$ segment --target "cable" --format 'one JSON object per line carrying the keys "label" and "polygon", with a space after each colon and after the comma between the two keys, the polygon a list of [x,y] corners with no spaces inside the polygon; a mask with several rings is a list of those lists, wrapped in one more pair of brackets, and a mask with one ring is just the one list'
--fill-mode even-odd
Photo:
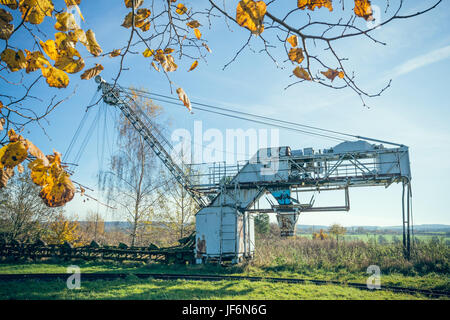
{"label": "cable", "polygon": [[[215,109],[219,110],[243,115],[257,118],[270,121],[275,121],[289,125],[291,125],[321,131],[346,136],[355,138],[357,136],[350,134],[321,128],[302,124],[274,118],[263,116],[258,115],[240,111],[232,110],[207,104],[196,102],[191,101],[191,103],[196,105]],[[149,92],[142,90],[133,89],[132,91],[134,91],[151,96],[151,95],[177,101],[179,99],[168,96]],[[131,91],[131,89],[125,88],[121,88],[124,90]],[[202,109],[196,108],[202,110]]]}
{"label": "cable", "polygon": [[[202,111],[216,114],[233,118],[246,121],[249,121],[261,124],[277,127],[289,130],[296,132],[300,132],[307,135],[316,136],[320,136],[329,139],[340,141],[348,141],[341,138],[335,137],[328,135],[312,132],[294,128],[259,120],[250,119],[243,117],[219,112],[205,109],[198,107],[195,109]],[[180,102],[169,101],[157,98],[151,98],[156,101],[182,106],[183,106]],[[272,120],[277,121],[276,118]]]}

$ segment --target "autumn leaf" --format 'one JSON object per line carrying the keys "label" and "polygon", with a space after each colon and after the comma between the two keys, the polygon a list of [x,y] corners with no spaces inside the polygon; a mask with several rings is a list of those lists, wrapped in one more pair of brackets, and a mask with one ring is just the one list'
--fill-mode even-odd
{"label": "autumn leaf", "polygon": [[54,6],[51,0],[20,0],[19,8],[22,13],[22,19],[26,18],[25,21],[34,24],[41,24],[46,16],[51,17],[54,9]]}
{"label": "autumn leaf", "polygon": [[16,10],[18,7],[18,0],[0,0],[0,4],[2,4],[8,7],[13,10]]}
{"label": "autumn leaf", "polygon": [[151,65],[155,70],[159,72],[159,68],[157,66],[153,61],[151,64]]}
{"label": "autumn leaf", "polygon": [[85,66],[84,60],[80,57],[77,59],[72,56],[62,56],[56,61],[54,66],[57,68],[62,70],[68,73],[77,73],[81,71]]}
{"label": "autumn leaf", "polygon": [[43,67],[47,67],[51,65],[50,64],[49,62],[43,55],[40,51],[31,52],[25,49],[26,55],[27,53],[26,59],[27,63],[26,70],[27,73],[33,72]]}
{"label": "autumn leaf", "polygon": [[193,62],[189,70],[187,71],[189,72],[195,69],[198,65],[198,61],[194,61],[194,64]]}
{"label": "autumn leaf", "polygon": [[163,50],[164,54],[169,54],[174,52],[175,50],[172,48],[167,48]]}
{"label": "autumn leaf", "polygon": [[134,3],[134,8],[136,9],[140,7],[143,3],[143,0],[124,0],[125,4],[126,7],[129,8],[133,8],[133,1]]}
{"label": "autumn leaf", "polygon": [[60,207],[71,201],[75,195],[76,189],[72,182],[68,173],[62,172],[53,182],[42,189],[39,194],[40,196],[48,207]]}
{"label": "autumn leaf", "polygon": [[241,0],[238,4],[236,12],[236,20],[239,25],[245,27],[250,30],[253,34],[257,35],[261,34],[264,30],[263,20],[266,13],[266,4],[262,1],[245,0]]}
{"label": "autumn leaf", "polygon": [[303,52],[301,48],[291,48],[291,49],[288,54],[290,60],[295,62],[300,63],[304,60]]}
{"label": "autumn leaf", "polygon": [[49,162],[47,158],[42,151],[33,144],[30,140],[26,139],[25,141],[29,155],[33,156],[37,159],[43,160],[42,161],[43,165],[48,166],[49,164]]}
{"label": "autumn leaf", "polygon": [[189,111],[192,111],[191,103],[187,95],[183,89],[182,88],[178,88],[176,91],[180,100],[181,100],[186,108],[188,108]]}
{"label": "autumn leaf", "polygon": [[202,35],[200,31],[199,30],[195,28],[194,31],[195,35],[197,39],[200,39]]}
{"label": "autumn leaf", "polygon": [[187,12],[187,8],[181,3],[180,2],[177,6],[176,13],[180,15],[182,15],[186,13]]}
{"label": "autumn leaf", "polygon": [[298,0],[297,3],[297,7],[303,10],[306,8],[313,11],[316,7],[319,8],[324,7],[329,9],[329,11],[333,11],[332,2],[332,0]]}
{"label": "autumn leaf", "polygon": [[288,39],[287,37],[287,42],[289,42],[290,43],[292,47],[297,47],[298,45],[298,39],[296,35],[294,35],[290,36]]}
{"label": "autumn leaf", "polygon": [[148,48],[143,52],[143,56],[147,58],[148,57],[152,56],[154,54],[154,50]]}
{"label": "autumn leaf", "polygon": [[104,67],[100,64],[96,64],[96,66],[87,70],[81,75],[81,79],[88,80],[100,74],[103,69],[104,71]]}
{"label": "autumn leaf", "polygon": [[59,57],[59,55],[56,43],[54,40],[50,40],[50,39],[44,42],[40,40],[40,44],[45,53],[53,60],[56,61]]}
{"label": "autumn leaf", "polygon": [[31,177],[34,183],[42,187],[39,195],[43,199],[45,204],[50,207],[58,207],[62,206],[73,199],[76,189],[71,181],[68,173],[61,167],[61,155],[56,152],[53,156],[47,156],[49,163],[47,166],[42,159],[36,159],[28,165],[31,171]]}
{"label": "autumn leaf", "polygon": [[90,29],[86,32],[87,46],[87,48],[90,53],[95,56],[99,56],[102,52],[102,50],[98,43],[97,43],[94,32]]}
{"label": "autumn leaf", "polygon": [[[138,9],[134,16],[135,21],[135,26],[142,29],[142,28],[147,29],[142,31],[147,31],[149,27],[150,27],[150,22],[146,21],[149,16],[150,16],[151,12],[149,9],[141,8],[143,9]],[[128,28],[132,27],[133,12],[129,12],[131,13],[128,13],[124,20],[122,24],[123,27]]]}
{"label": "autumn leaf", "polygon": [[75,42],[73,43],[79,42],[86,46],[87,46],[88,42],[86,34],[83,29],[78,29],[71,32],[70,32],[67,34],[70,41]]}
{"label": "autumn leaf", "polygon": [[68,86],[69,82],[69,78],[67,74],[63,71],[59,69],[49,66],[50,67],[45,67],[41,68],[42,73],[43,75],[46,79],[46,81],[50,87],[61,88],[65,88]]}
{"label": "autumn leaf", "polygon": [[111,51],[109,55],[111,58],[119,56],[121,54],[121,50],[120,49],[116,49],[112,51],[112,53]]}
{"label": "autumn leaf", "polygon": [[329,69],[325,72],[321,72],[323,75],[332,81],[334,80],[337,75],[339,78],[343,79],[345,75],[344,72],[331,69]]}
{"label": "autumn leaf", "polygon": [[24,161],[28,157],[27,146],[25,141],[17,141],[8,144],[1,149],[0,152],[1,155],[0,162],[1,167],[12,168],[16,167],[16,166]]}
{"label": "autumn leaf", "polygon": [[196,28],[197,28],[202,25],[196,20],[193,20],[185,24],[189,27],[193,29]]}
{"label": "autumn leaf", "polygon": [[74,5],[80,5],[81,1],[82,0],[64,0],[66,4],[66,6],[69,6],[67,7]]}
{"label": "autumn leaf", "polygon": [[[1,118],[0,121],[0,131],[3,131],[4,130],[4,126],[6,122],[5,118]],[[0,103],[1,105],[1,101]]]}
{"label": "autumn leaf", "polygon": [[7,40],[8,40],[12,33],[14,29],[14,25],[9,23],[13,20],[13,19],[12,15],[4,9],[0,9],[0,39]]}
{"label": "autumn leaf", "polygon": [[367,21],[371,21],[374,20],[371,4],[372,3],[368,0],[355,0],[355,4],[354,11],[357,16],[362,17]]}
{"label": "autumn leaf", "polygon": [[202,43],[202,47],[203,45],[209,53],[212,53],[212,51],[206,43]]}
{"label": "autumn leaf", "polygon": [[54,27],[55,27],[56,30],[66,32],[70,30],[75,30],[79,29],[79,28],[72,13],[66,12],[61,12],[63,13],[56,14],[56,17],[57,21]]}
{"label": "autumn leaf", "polygon": [[0,168],[0,189],[6,187],[8,182],[10,178],[14,176],[14,169],[8,168]]}
{"label": "autumn leaf", "polygon": [[310,81],[311,80],[310,76],[306,70],[305,69],[298,66],[293,70],[293,74],[299,78]]}
{"label": "autumn leaf", "polygon": [[11,49],[8,48],[4,50],[0,56],[1,60],[5,62],[7,64],[8,68],[11,72],[15,72],[20,70],[26,68],[27,65],[25,56],[22,50],[17,51],[17,52]]}
{"label": "autumn leaf", "polygon": [[159,62],[163,69],[167,72],[172,72],[176,70],[177,69],[177,65],[175,64],[174,59],[170,54],[165,55],[163,51],[158,49],[154,57],[155,62],[156,61]]}

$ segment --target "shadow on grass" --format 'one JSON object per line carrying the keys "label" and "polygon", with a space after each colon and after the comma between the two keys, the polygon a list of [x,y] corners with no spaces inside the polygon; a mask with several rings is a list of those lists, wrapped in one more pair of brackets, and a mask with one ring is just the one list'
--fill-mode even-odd
{"label": "shadow on grass", "polygon": [[0,300],[37,300],[90,299],[151,300],[177,299],[182,300],[205,299],[226,299],[243,297],[249,295],[254,289],[244,287],[231,282],[216,282],[206,284],[202,282],[173,281],[155,280],[137,280],[132,277],[122,280],[102,281],[90,281],[82,282],[80,290],[71,290],[67,289],[65,279],[50,281],[40,281],[32,280],[8,282],[4,282],[0,288]]}

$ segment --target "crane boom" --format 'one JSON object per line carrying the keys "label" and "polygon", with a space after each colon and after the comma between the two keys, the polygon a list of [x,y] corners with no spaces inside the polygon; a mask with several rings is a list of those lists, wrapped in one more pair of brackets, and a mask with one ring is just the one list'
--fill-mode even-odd
{"label": "crane boom", "polygon": [[130,95],[123,91],[120,87],[111,85],[99,76],[94,79],[99,85],[98,90],[102,90],[103,98],[104,102],[108,104],[119,108],[123,114],[130,122],[155,153],[159,157],[166,167],[177,181],[192,197],[201,208],[207,206],[207,202],[201,193],[197,191],[193,188],[193,184],[185,170],[176,163],[170,154],[174,154],[172,145],[164,136],[158,128],[148,119],[146,122],[150,123],[150,129],[147,123],[144,123],[140,118],[147,118],[135,101]]}

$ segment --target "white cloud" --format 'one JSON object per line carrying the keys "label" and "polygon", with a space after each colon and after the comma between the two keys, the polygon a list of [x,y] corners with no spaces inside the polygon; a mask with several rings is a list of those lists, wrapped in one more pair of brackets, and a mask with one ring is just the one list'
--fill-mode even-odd
{"label": "white cloud", "polygon": [[445,47],[435,50],[423,55],[413,58],[409,60],[397,67],[393,71],[393,77],[403,75],[413,71],[417,69],[439,61],[444,60],[450,57],[450,45]]}

